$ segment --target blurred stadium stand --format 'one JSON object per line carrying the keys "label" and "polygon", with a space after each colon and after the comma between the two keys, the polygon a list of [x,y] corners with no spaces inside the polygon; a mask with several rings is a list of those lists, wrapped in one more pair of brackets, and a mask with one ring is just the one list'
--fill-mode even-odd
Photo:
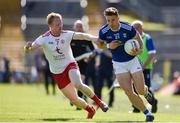
{"label": "blurred stadium stand", "polygon": [[176,16],[179,15],[180,15],[180,1],[178,0],[151,0],[151,3],[159,7],[162,13],[163,19],[166,24],[174,28],[180,27],[180,16]]}
{"label": "blurred stadium stand", "polygon": [[[44,32],[48,31],[48,27],[46,23],[46,16],[51,12],[57,12],[62,14],[63,18],[64,28],[67,29],[72,29],[72,26],[75,21],[82,18],[84,14],[84,8],[82,8],[81,4],[81,0],[25,0],[27,1],[23,0],[21,2],[23,8],[22,9],[22,17],[25,18],[26,21],[22,21],[24,22],[22,26],[23,29],[24,27],[24,32],[26,41],[35,39],[38,36]],[[23,1],[25,2],[27,3],[23,3]]]}
{"label": "blurred stadium stand", "polygon": [[[0,3],[0,13],[1,19],[0,38],[0,56],[3,56],[9,59],[10,61],[10,69],[13,71],[24,71],[24,66],[23,59],[24,61],[23,48],[24,43],[23,40],[23,36],[21,30],[20,26],[19,28],[20,22],[20,1],[18,0],[12,0],[14,1],[6,0],[1,0]],[[1,72],[1,67],[0,70]]]}
{"label": "blurred stadium stand", "polygon": [[171,7],[163,7],[162,10],[162,14],[164,18],[164,22],[169,26],[175,28],[180,28],[180,15],[179,17],[180,13],[180,4],[179,6]]}
{"label": "blurred stadium stand", "polygon": [[[160,11],[159,7],[151,3],[151,1],[147,0],[106,0],[107,4],[103,7],[103,9],[107,7],[113,6],[119,9],[121,15],[121,13],[127,13],[132,15],[137,16],[144,20],[147,20],[155,22],[163,22],[162,17],[161,11]],[[101,0],[101,3],[105,2],[103,1],[105,0]]]}
{"label": "blurred stadium stand", "polygon": [[177,6],[175,7],[180,6],[180,1],[178,0],[151,0],[151,3],[156,5],[160,7],[167,7],[165,6],[170,7],[171,5],[171,7],[175,6]]}

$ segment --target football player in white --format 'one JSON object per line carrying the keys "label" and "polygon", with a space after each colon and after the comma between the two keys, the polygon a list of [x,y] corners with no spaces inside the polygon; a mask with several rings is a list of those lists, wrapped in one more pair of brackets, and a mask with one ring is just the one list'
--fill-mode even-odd
{"label": "football player in white", "polygon": [[108,110],[108,106],[95,95],[95,94],[87,85],[83,84],[81,78],[79,70],[76,62],[73,56],[71,48],[70,43],[72,39],[77,40],[86,40],[96,42],[97,40],[98,39],[94,36],[86,33],[75,32],[71,31],[64,31],[63,28],[63,22],[62,17],[60,14],[56,13],[49,13],[47,17],[47,22],[49,27],[49,31],[48,31],[44,34],[40,36],[33,42],[27,42],[27,43],[24,47],[25,52],[27,53],[31,51],[40,47],[42,47],[42,48],[49,63],[50,69],[52,73],[53,77],[57,84],[59,88],[62,92],[72,103],[80,108],[85,109],[88,113],[87,119],[88,118],[93,118],[93,117],[95,113],[95,109],[91,106],[84,100],[77,95],[76,89],[80,90],[82,92],[87,96],[94,100],[99,107],[105,112]]}

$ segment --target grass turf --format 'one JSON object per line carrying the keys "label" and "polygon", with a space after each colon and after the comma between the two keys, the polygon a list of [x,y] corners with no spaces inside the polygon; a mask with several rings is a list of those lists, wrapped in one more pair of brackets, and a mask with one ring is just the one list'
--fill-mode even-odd
{"label": "grass turf", "polygon": [[[7,121],[12,122],[51,122],[55,121],[62,122],[116,122],[143,122],[145,119],[144,115],[141,113],[136,114],[128,113],[131,109],[131,105],[128,100],[124,93],[119,89],[115,89],[115,99],[114,106],[106,114],[99,109],[96,114],[92,120],[86,119],[87,114],[84,110],[78,111],[76,110],[75,106],[71,107],[68,100],[63,96],[58,89],[56,96],[48,95],[45,94],[45,91],[42,85],[37,86],[33,84],[29,85],[25,84],[0,84],[0,121],[2,122]],[[163,97],[159,97],[159,109],[157,114],[155,114],[155,122],[180,122],[180,96],[165,96]],[[106,96],[107,89],[104,89],[103,92],[104,99],[107,103],[108,99]],[[93,101],[87,100],[91,103]]]}

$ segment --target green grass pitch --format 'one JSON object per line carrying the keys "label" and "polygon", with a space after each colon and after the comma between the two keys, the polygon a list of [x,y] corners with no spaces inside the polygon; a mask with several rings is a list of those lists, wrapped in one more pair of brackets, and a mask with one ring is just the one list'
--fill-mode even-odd
{"label": "green grass pitch", "polygon": [[[5,121],[12,122],[103,122],[142,122],[145,120],[145,116],[142,113],[134,114],[128,112],[131,110],[131,105],[122,90],[118,89],[115,90],[115,101],[113,107],[106,114],[100,110],[97,111],[93,119],[86,119],[87,114],[84,110],[76,111],[76,108],[69,105],[69,102],[58,89],[56,96],[48,95],[45,94],[44,86],[40,85],[38,86],[33,84],[29,85],[25,84],[0,84],[0,122],[7,122]],[[159,108],[158,113],[155,114],[155,122],[180,122],[180,96],[158,96],[159,100]],[[106,87],[103,91],[104,99],[107,103],[108,99],[106,96],[107,90]],[[93,103],[89,99],[88,102]]]}

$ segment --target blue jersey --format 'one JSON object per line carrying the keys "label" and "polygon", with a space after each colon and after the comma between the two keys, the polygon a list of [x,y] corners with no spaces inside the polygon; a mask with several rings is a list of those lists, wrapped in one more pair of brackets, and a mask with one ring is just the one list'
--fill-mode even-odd
{"label": "blue jersey", "polygon": [[113,61],[120,62],[125,62],[130,60],[134,58],[136,56],[132,56],[126,53],[124,49],[124,45],[127,40],[134,38],[135,34],[136,36],[136,31],[134,27],[129,24],[124,22],[120,22],[120,29],[119,29],[116,31],[111,30],[111,29],[108,24],[105,25],[100,29],[99,34],[99,38],[107,43],[111,43],[113,41],[117,40],[122,44],[115,49],[111,49],[112,55],[112,57]]}

